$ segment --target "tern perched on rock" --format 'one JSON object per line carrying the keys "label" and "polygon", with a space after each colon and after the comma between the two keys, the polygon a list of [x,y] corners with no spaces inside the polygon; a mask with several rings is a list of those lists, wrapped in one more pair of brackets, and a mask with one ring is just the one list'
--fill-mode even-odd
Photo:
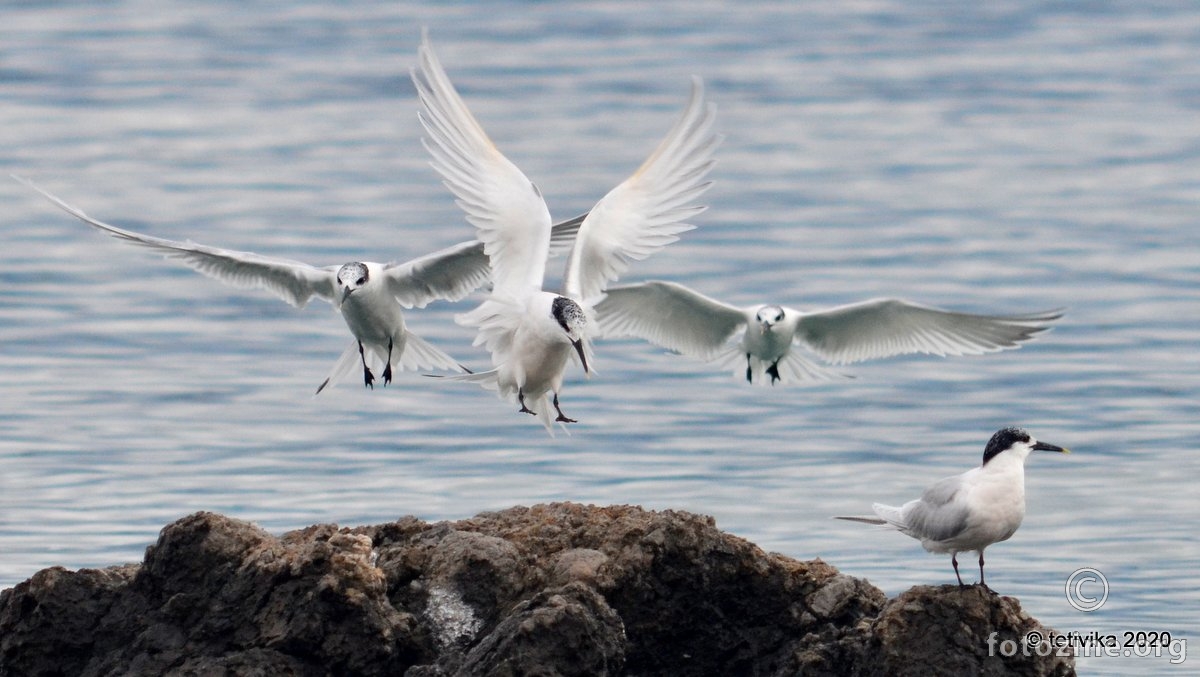
{"label": "tern perched on rock", "polygon": [[[368,364],[368,352],[382,365],[381,376],[385,385],[392,380],[393,370],[440,369],[466,371],[457,361],[406,329],[401,308],[420,308],[435,300],[459,300],[488,281],[490,269],[481,241],[463,242],[425,256],[402,263],[351,262],[322,268],[291,260],[185,242],[172,241],[123,229],[97,220],[23,178],[14,176],[68,213],[95,228],[117,238],[179,260],[200,273],[239,288],[264,288],[295,307],[304,307],[313,295],[329,302],[340,313],[355,338],[317,390],[317,394],[353,370],[356,364],[362,364],[365,386],[373,387],[376,376]],[[560,250],[569,245],[583,220],[583,215],[554,226],[553,239]]]}
{"label": "tern perched on rock", "polygon": [[493,370],[480,374],[450,377],[497,389],[502,398],[515,398],[521,412],[536,415],[553,435],[553,422],[575,422],[561,411],[559,397],[567,361],[575,355],[586,373],[590,373],[590,309],[607,285],[624,271],[631,260],[642,260],[692,227],[684,222],[704,209],[692,202],[709,187],[706,177],[713,163],[712,155],[721,138],[714,131],[715,107],[705,101],[701,80],[694,77],[691,98],[679,120],[642,166],[595,205],[583,222],[570,253],[560,293],[542,290],[551,222],[548,208],[538,188],[496,148],[456,91],[434,53],[426,34],[419,49],[419,63],[412,75],[422,105],[420,119],[427,132],[425,144],[433,159],[432,163],[474,225],[492,264],[493,291],[478,308],[459,317],[460,323],[477,329],[476,345],[484,345],[492,355]]}
{"label": "tern perched on rock", "polygon": [[[982,354],[1014,347],[1047,328],[1049,323],[1063,316],[1061,309],[1020,315],[981,315],[948,311],[891,298],[870,300],[823,310],[801,311],[778,305],[732,306],[673,282],[651,281],[643,283],[610,287],[594,311],[603,337],[633,336],[697,359],[717,361],[724,367],[743,366],[746,380],[759,383],[834,378],[838,374],[808,359],[794,348],[797,343],[826,361],[839,365],[911,353],[925,353],[943,356]],[[734,340],[740,331],[741,341]]]}
{"label": "tern perched on rock", "polygon": [[982,465],[962,474],[940,480],[925,490],[921,497],[897,507],[876,503],[871,506],[877,517],[837,517],[841,519],[888,526],[918,540],[927,551],[937,553],[949,552],[959,585],[963,585],[956,556],[959,552],[975,551],[979,554],[980,585],[984,585],[984,549],[989,545],[1009,539],[1019,528],[1025,515],[1024,464],[1031,451],[1047,451],[1069,453],[1068,449],[1036,440],[1022,429],[1003,428],[993,435],[985,448]]}

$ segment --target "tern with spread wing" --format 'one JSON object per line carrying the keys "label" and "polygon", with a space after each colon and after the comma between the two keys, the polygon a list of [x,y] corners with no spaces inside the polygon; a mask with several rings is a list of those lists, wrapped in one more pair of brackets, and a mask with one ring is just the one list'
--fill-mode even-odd
{"label": "tern with spread wing", "polygon": [[[435,300],[457,301],[487,282],[490,271],[481,241],[464,242],[404,263],[349,262],[342,265],[319,267],[296,261],[207,246],[189,241],[179,242],[130,231],[97,220],[23,178],[14,176],[63,210],[87,224],[114,237],[179,260],[200,273],[238,288],[264,288],[295,307],[304,307],[313,295],[331,303],[343,318],[355,338],[317,390],[317,394],[352,371],[357,363],[362,365],[365,385],[373,388],[375,375],[368,364],[368,353],[382,366],[381,376],[385,385],[392,380],[393,370],[441,369],[466,371],[457,361],[406,329],[401,308],[420,308]],[[569,245],[583,220],[582,216],[555,226],[553,237],[558,250]]]}
{"label": "tern with spread wing", "polygon": [[559,397],[567,361],[576,355],[586,373],[590,373],[589,314],[608,283],[620,276],[631,260],[642,260],[693,227],[684,222],[704,209],[693,202],[711,185],[706,180],[720,136],[714,132],[715,107],[705,101],[701,80],[694,77],[691,98],[679,120],[642,166],[595,205],[581,225],[568,259],[561,293],[542,290],[550,231],[549,210],[538,188],[496,148],[456,91],[431,48],[427,35],[423,35],[418,66],[412,74],[422,106],[420,118],[427,132],[425,143],[434,164],[483,242],[492,267],[493,290],[478,308],[459,317],[460,323],[477,329],[476,345],[483,345],[491,353],[494,369],[486,373],[453,377],[497,389],[503,399],[515,398],[521,412],[536,415],[553,435],[553,422],[575,422],[562,413]]}
{"label": "tern with spread wing", "polygon": [[[611,287],[595,309],[602,336],[609,338],[632,336],[698,359],[718,361],[724,366],[744,365],[746,381],[759,383],[831,378],[838,375],[802,355],[793,346],[798,343],[823,360],[839,365],[912,353],[952,356],[989,353],[1014,347],[1047,328],[1047,324],[1063,316],[1060,310],[1017,315],[980,315],[948,311],[896,299],[878,299],[816,311],[805,312],[777,305],[731,306],[674,282],[650,281],[644,283]],[[733,340],[741,331],[741,341]]]}
{"label": "tern with spread wing", "polygon": [[927,552],[952,554],[952,563],[959,585],[963,585],[957,562],[957,552],[977,551],[980,574],[979,584],[984,586],[984,551],[989,545],[1009,539],[1019,529],[1025,514],[1024,469],[1026,459],[1032,451],[1070,452],[1066,448],[1036,440],[1022,429],[1004,428],[995,433],[985,447],[982,465],[962,474],[940,480],[925,490],[921,497],[897,507],[876,503],[872,507],[877,517],[836,517],[841,519],[886,526],[919,540]]}

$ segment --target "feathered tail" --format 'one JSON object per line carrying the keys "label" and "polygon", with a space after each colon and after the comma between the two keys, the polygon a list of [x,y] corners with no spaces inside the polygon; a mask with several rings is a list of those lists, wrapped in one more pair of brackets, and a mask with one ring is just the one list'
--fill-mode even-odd
{"label": "feathered tail", "polygon": [[[390,358],[393,371],[411,371],[435,369],[444,369],[452,371],[470,372],[456,360],[412,332],[405,332],[403,345],[397,346],[393,343]],[[327,377],[316,390],[316,394],[321,393],[325,388],[335,384],[362,366],[359,351],[359,341],[353,340],[336,362]],[[380,377],[389,360],[387,346],[375,344],[362,344],[365,352],[371,358],[368,362],[375,376]]]}
{"label": "feathered tail", "polygon": [[901,508],[878,503],[873,503],[872,508],[877,516],[836,516],[833,518],[843,520],[875,525],[885,526],[896,529],[904,530],[904,521],[902,517],[902,513]]}
{"label": "feathered tail", "polygon": [[[499,393],[502,399],[516,403],[516,392],[500,392],[498,371],[494,369],[485,372],[448,375],[440,378],[453,381],[475,383],[487,390]],[[532,410],[551,436],[555,436],[554,424],[557,420],[551,412],[555,412],[550,393],[544,393],[536,399],[525,399],[525,406]],[[562,428],[570,437],[570,432],[564,424]]]}

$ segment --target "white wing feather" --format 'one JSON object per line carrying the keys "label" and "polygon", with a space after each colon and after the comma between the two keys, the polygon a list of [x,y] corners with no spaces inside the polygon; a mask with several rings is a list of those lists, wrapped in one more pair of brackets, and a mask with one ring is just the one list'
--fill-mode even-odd
{"label": "white wing feather", "polygon": [[693,228],[684,221],[703,211],[704,207],[695,205],[694,201],[711,186],[705,179],[713,164],[712,154],[722,138],[715,131],[715,106],[705,101],[702,81],[695,76],[689,102],[679,120],[655,150],[635,173],[601,199],[583,222],[568,261],[564,281],[564,293],[577,299],[590,301],[598,297],[608,283],[618,278],[632,260],[642,260],[661,247],[677,240],[678,234]]}
{"label": "white wing feather", "polygon": [[435,300],[457,301],[486,283],[490,272],[483,244],[475,240],[461,243],[404,263],[389,263],[383,267],[389,289],[403,307],[422,307]]}
{"label": "white wing feather", "polygon": [[845,364],[909,353],[925,353],[943,356],[982,354],[1014,347],[1048,328],[1047,324],[1061,317],[1064,312],[1056,310],[1021,315],[979,315],[947,311],[894,299],[876,299],[807,314],[787,309],[802,316],[796,329],[796,339],[825,359],[835,364]]}
{"label": "white wing feather", "polygon": [[603,336],[608,337],[634,336],[679,353],[705,360],[713,358],[748,321],[745,311],[706,296],[676,283],[665,281],[649,281],[641,284],[617,286],[607,290],[605,298],[595,306],[595,314]]}
{"label": "white wing feather", "polygon": [[432,165],[441,175],[483,243],[491,263],[494,288],[516,296],[541,289],[550,242],[551,220],[544,199],[535,185],[495,147],[453,86],[433,51],[426,34],[418,51],[419,63],[411,74],[423,108],[418,116],[427,133],[424,145],[432,157]]}
{"label": "white wing feather", "polygon": [[178,259],[200,273],[235,287],[248,289],[262,288],[272,292],[293,306],[304,307],[313,294],[331,302],[335,292],[337,266],[320,268],[304,263],[286,259],[269,257],[247,252],[223,249],[190,242],[179,242],[129,231],[91,218],[82,211],[21,177],[12,177],[37,191],[61,209],[87,224],[121,240],[155,250],[167,257]]}
{"label": "white wing feather", "polygon": [[557,223],[551,228],[550,255],[552,257],[568,252],[573,245],[582,223],[588,215],[586,212],[567,220]]}

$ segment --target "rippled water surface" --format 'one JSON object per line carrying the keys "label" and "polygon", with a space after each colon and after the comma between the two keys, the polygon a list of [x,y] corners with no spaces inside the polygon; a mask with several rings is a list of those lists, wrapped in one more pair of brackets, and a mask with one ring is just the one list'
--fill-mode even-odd
{"label": "rippled water surface", "polygon": [[[554,439],[486,391],[409,374],[374,392],[349,381],[316,398],[312,393],[350,338],[324,302],[296,311],[267,293],[232,289],[87,229],[14,181],[0,180],[0,587],[11,587],[46,566],[93,567],[138,560],[161,526],[194,510],[216,510],[280,532],[319,521],[355,525],[399,518],[452,519],[518,504],[563,500],[679,508],[715,515],[719,527],[796,558],[821,557],[896,594],[912,585],[952,582],[950,563],[903,536],[829,519],[916,496],[929,481],[973,466],[994,429],[1015,423],[1076,453],[1031,457],[1027,473],[1029,517],[1014,539],[988,550],[989,583],[1056,628],[1082,632],[1167,631],[1200,647],[1197,525],[1200,415],[1200,11],[1194,3],[987,3],[986,9],[939,3],[659,3],[651,13],[620,4],[480,4],[133,2],[10,4],[0,47],[0,170],[26,175],[101,219],[148,233],[325,264],[410,258],[471,237],[472,232],[425,160],[409,73],[423,24],[456,83],[497,144],[539,184],[557,218],[581,212],[639,165],[683,106],[691,73],[704,77],[726,136],[697,231],[629,271],[624,280],[670,278],[737,305],[773,301],[807,309],[889,295],[977,313],[1069,308],[1056,330],[1019,351],[969,358],[908,357],[853,366],[846,382],[762,389],[635,340],[599,342],[594,378],[571,372],[562,401],[580,423]],[[488,363],[453,317],[476,299],[408,313],[413,330],[474,367]],[[1098,612],[1079,613],[1063,597],[1067,576],[1085,566],[1107,575],[1111,598]],[[1166,657],[1080,659],[1085,674],[1183,671]]]}

